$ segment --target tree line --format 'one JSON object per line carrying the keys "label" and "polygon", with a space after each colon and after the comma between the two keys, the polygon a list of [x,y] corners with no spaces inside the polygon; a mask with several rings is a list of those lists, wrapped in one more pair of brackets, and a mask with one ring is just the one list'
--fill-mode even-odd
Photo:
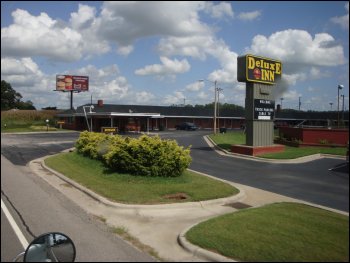
{"label": "tree line", "polygon": [[3,80],[1,80],[1,111],[6,110],[14,109],[27,110],[36,110],[36,109],[33,104],[34,103],[29,100],[25,101],[21,101],[22,97],[22,95],[18,92],[14,90],[10,84]]}

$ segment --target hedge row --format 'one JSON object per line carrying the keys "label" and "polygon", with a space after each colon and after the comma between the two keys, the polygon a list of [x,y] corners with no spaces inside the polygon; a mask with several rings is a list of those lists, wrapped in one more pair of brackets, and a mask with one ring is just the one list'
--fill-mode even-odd
{"label": "hedge row", "polygon": [[81,133],[75,145],[78,152],[91,158],[103,161],[106,166],[114,171],[124,173],[129,173],[135,175],[173,177],[180,176],[183,172],[190,164],[192,160],[190,156],[190,151],[189,147],[185,149],[177,144],[175,140],[163,140],[158,136],[151,137],[144,135],[138,138],[123,137],[116,135],[113,136],[99,133],[94,133],[85,131]]}

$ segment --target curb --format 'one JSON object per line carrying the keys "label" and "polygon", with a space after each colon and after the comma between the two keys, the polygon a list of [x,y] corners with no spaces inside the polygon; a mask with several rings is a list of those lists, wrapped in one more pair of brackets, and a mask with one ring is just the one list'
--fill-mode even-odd
{"label": "curb", "polygon": [[332,158],[336,159],[345,160],[345,156],[341,156],[328,154],[315,154],[307,156],[297,158],[293,159],[282,159],[284,160],[276,159],[271,159],[252,156],[245,155],[236,153],[233,153],[221,148],[215,144],[213,140],[207,135],[202,137],[212,149],[216,152],[221,155],[223,155],[229,157],[237,158],[254,161],[259,162],[271,163],[290,164],[296,164],[308,162],[324,158]]}
{"label": "curb", "polygon": [[192,225],[181,232],[178,236],[178,242],[182,248],[183,247],[186,250],[191,253],[195,256],[203,258],[210,261],[211,262],[239,262],[232,259],[216,253],[210,251],[202,248],[191,243],[186,239],[185,234],[192,228],[199,224],[208,220],[209,219],[206,219],[202,221]]}

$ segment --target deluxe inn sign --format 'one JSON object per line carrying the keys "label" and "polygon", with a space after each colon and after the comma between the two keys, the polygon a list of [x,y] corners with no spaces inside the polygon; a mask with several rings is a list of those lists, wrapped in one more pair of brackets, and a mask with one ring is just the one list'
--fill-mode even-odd
{"label": "deluxe inn sign", "polygon": [[271,59],[258,56],[254,56],[252,55],[248,54],[243,56],[238,57],[238,75],[237,79],[241,82],[254,82],[268,84],[273,84],[281,78],[282,72],[282,65],[281,61]]}

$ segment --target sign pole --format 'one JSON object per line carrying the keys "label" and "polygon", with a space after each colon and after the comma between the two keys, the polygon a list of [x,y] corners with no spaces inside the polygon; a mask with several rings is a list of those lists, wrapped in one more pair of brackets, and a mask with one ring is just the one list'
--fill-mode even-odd
{"label": "sign pole", "polygon": [[73,90],[71,90],[70,93],[71,93],[70,100],[70,109],[73,110]]}
{"label": "sign pole", "polygon": [[275,104],[273,99],[272,90],[272,86],[258,83],[246,83],[246,101],[245,105],[246,109],[246,145],[251,146],[268,146],[273,145],[274,129],[273,130],[274,108]]}

